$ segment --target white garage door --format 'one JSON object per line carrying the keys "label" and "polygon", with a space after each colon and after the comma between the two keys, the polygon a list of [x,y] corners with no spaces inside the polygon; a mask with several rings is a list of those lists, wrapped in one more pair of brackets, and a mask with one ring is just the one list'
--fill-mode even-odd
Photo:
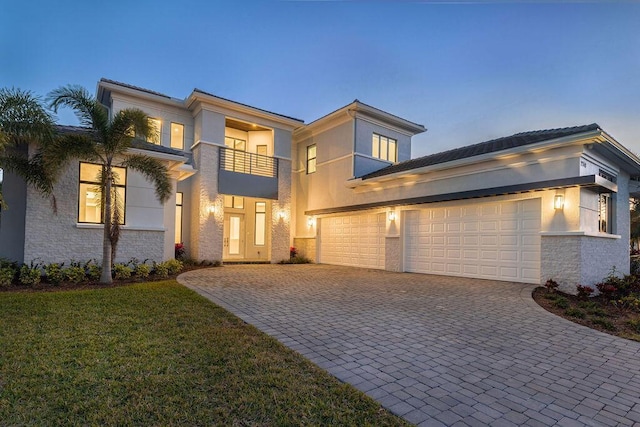
{"label": "white garage door", "polygon": [[384,241],[386,221],[385,213],[375,213],[322,218],[320,229],[320,263],[381,269],[385,267]]}
{"label": "white garage door", "polygon": [[540,275],[540,242],[541,206],[540,198],[531,200],[477,204],[455,207],[439,207],[409,211],[405,212],[405,237],[404,267],[406,271],[424,273],[462,276],[532,283],[539,283]]}

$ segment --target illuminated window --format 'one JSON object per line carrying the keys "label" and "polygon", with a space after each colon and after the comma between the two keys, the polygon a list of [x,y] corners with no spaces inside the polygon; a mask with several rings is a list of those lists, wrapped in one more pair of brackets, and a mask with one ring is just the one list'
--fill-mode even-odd
{"label": "illuminated window", "polygon": [[149,118],[150,133],[147,137],[147,142],[154,143],[152,144],[160,145],[161,141],[161,120],[154,118]]}
{"label": "illuminated window", "polygon": [[392,162],[397,162],[397,140],[381,135],[374,133],[372,137],[372,157],[373,157]]}
{"label": "illuminated window", "polygon": [[243,209],[244,207],[244,198],[238,196],[224,195],[224,207],[227,208]]}
{"label": "illuminated window", "polygon": [[178,149],[180,150],[184,149],[184,125],[177,123],[171,123],[171,148]]}
{"label": "illuminated window", "polygon": [[265,246],[266,226],[266,202],[256,202],[255,207],[255,233],[254,240],[256,246]]}
{"label": "illuminated window", "polygon": [[600,194],[598,201],[598,213],[599,231],[605,233],[612,233],[611,214],[611,194]]}
{"label": "illuminated window", "polygon": [[[102,165],[80,162],[80,169],[79,192],[79,207],[78,222],[85,223],[103,223],[103,211],[102,213],[103,200],[101,184],[101,177],[103,169]],[[119,223],[124,225],[125,213],[126,187],[126,168],[113,167],[114,183],[112,186],[112,203],[117,207],[120,219]]]}
{"label": "illuminated window", "polygon": [[307,147],[307,174],[310,174],[316,172],[316,154],[317,150],[316,148],[316,144],[314,144]]}
{"label": "illuminated window", "polygon": [[176,205],[175,228],[175,243],[182,243],[182,229],[183,207],[183,192],[176,192]]}

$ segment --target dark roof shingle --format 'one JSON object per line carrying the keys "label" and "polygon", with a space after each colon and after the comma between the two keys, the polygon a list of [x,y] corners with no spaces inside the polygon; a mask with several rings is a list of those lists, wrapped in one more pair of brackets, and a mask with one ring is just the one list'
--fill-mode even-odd
{"label": "dark roof shingle", "polygon": [[593,123],[588,125],[542,130],[524,132],[479,143],[413,159],[391,165],[377,171],[372,172],[361,177],[364,180],[442,163],[500,151],[563,137],[601,129],[598,124]]}

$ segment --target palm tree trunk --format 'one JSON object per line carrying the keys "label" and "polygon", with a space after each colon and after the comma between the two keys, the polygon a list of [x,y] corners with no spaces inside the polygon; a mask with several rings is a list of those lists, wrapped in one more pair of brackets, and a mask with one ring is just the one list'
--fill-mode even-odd
{"label": "palm tree trunk", "polygon": [[106,166],[104,172],[105,176],[103,178],[105,184],[103,188],[104,204],[104,222],[103,245],[103,250],[102,269],[100,283],[105,284],[112,284],[112,274],[111,276],[112,265],[110,232],[112,219],[111,183],[112,183],[110,166]]}

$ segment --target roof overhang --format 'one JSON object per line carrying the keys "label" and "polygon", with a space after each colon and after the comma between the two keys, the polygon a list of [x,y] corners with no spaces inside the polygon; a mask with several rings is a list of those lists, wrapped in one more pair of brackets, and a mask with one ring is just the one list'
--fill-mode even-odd
{"label": "roof overhang", "polygon": [[451,193],[446,193],[419,197],[409,198],[330,208],[305,211],[305,216],[324,215],[388,207],[425,204],[497,196],[573,187],[591,188],[594,192],[602,193],[617,192],[617,185],[597,175],[587,175],[574,177],[496,187]]}

